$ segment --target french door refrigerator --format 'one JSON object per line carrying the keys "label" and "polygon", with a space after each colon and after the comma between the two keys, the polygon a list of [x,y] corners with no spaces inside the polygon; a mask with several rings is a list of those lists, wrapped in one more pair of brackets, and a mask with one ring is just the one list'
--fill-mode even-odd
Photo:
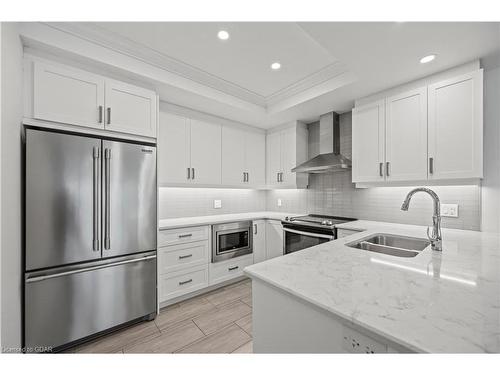
{"label": "french door refrigerator", "polygon": [[25,150],[25,245],[24,342],[26,351],[60,349],[97,333],[134,320],[153,318],[156,311],[156,230],[157,226],[156,149],[153,145],[131,143],[43,130],[26,127]]}

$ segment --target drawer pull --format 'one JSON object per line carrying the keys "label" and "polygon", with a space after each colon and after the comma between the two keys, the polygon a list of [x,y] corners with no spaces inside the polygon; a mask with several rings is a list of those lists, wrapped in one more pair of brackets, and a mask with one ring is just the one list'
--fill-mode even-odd
{"label": "drawer pull", "polygon": [[194,280],[191,279],[189,279],[185,281],[180,281],[179,284],[180,286],[183,285],[190,283]]}
{"label": "drawer pull", "polygon": [[238,266],[232,266],[234,267],[230,267],[229,266],[228,271],[232,271],[237,269],[240,267]]}
{"label": "drawer pull", "polygon": [[187,255],[183,255],[179,256],[179,260],[189,258],[193,256],[193,254],[189,254]]}
{"label": "drawer pull", "polygon": [[191,232],[190,234],[186,234],[178,235],[178,238],[185,238],[192,237],[193,234]]}

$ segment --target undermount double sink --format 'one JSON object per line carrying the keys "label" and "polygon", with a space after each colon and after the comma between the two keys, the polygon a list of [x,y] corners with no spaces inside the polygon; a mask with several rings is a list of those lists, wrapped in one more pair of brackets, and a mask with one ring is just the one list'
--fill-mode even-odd
{"label": "undermount double sink", "polygon": [[346,246],[363,250],[399,257],[414,257],[431,244],[431,243],[426,239],[388,234],[378,233],[346,244]]}

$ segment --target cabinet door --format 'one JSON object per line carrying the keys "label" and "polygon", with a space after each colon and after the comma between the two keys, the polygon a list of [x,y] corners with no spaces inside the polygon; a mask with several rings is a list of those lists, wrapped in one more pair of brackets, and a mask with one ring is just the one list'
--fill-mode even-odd
{"label": "cabinet door", "polygon": [[266,138],[266,152],[267,180],[267,184],[273,186],[279,185],[278,179],[278,175],[281,171],[281,132],[273,132],[275,133],[268,134]]}
{"label": "cabinet door", "polygon": [[290,185],[294,184],[295,173],[290,171],[296,166],[296,133],[297,131],[295,127],[294,127],[281,131],[281,171],[282,175],[281,182],[284,185]]}
{"label": "cabinet door", "polygon": [[352,112],[352,182],[373,182],[384,181],[384,161],[385,123],[385,105],[383,100],[354,108]]}
{"label": "cabinet door", "polygon": [[483,177],[483,74],[481,70],[476,72],[469,73],[462,76],[433,84],[428,87],[429,105],[428,117],[429,125],[429,159],[429,179],[479,178]]}
{"label": "cabinet door", "polygon": [[266,222],[263,220],[254,220],[253,223],[253,245],[254,263],[258,263],[266,260]]}
{"label": "cabinet door", "polygon": [[33,117],[38,119],[95,128],[104,128],[104,79],[99,76],[80,70],[42,63],[34,62],[34,68]]}
{"label": "cabinet door", "polygon": [[267,221],[266,226],[266,258],[269,259],[283,255],[283,235],[282,226],[280,222]]}
{"label": "cabinet door", "polygon": [[245,137],[246,143],[245,148],[246,152],[245,157],[246,172],[248,173],[248,184],[252,186],[261,186],[265,184],[266,147],[265,136],[264,134],[250,132],[246,132]]}
{"label": "cabinet door", "polygon": [[110,130],[152,137],[156,137],[156,94],[152,91],[141,88],[120,82],[111,80],[106,80],[105,101],[106,107],[105,120],[105,128]]}
{"label": "cabinet door", "polygon": [[192,179],[194,184],[221,184],[221,125],[196,120],[191,120],[191,157]]}
{"label": "cabinet door", "polygon": [[423,87],[391,97],[387,98],[386,103],[386,170],[386,181],[396,181],[427,180],[427,88]]}
{"label": "cabinet door", "polygon": [[165,185],[171,183],[186,183],[190,182],[188,174],[188,168],[190,168],[190,128],[188,119],[176,115],[160,112],[159,140],[158,147],[158,176],[160,185]]}
{"label": "cabinet door", "polygon": [[245,185],[244,171],[245,173],[245,138],[247,135],[245,131],[231,127],[223,126],[222,129],[222,184],[227,185]]}

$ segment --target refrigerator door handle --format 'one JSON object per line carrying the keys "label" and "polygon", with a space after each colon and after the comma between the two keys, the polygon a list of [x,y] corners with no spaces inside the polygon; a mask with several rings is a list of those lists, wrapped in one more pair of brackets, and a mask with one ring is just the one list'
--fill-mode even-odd
{"label": "refrigerator door handle", "polygon": [[32,283],[54,278],[85,272],[93,271],[95,270],[112,267],[125,264],[140,262],[156,258],[156,255],[149,255],[151,256],[146,256],[138,258],[121,261],[83,268],[74,269],[51,274],[43,275],[39,276],[29,277],[26,279],[26,283]]}
{"label": "refrigerator door handle", "polygon": [[110,169],[111,149],[107,148],[105,150],[105,216],[105,232],[104,245],[104,249],[109,250],[110,248],[110,180],[111,182],[110,175]]}
{"label": "refrigerator door handle", "polygon": [[99,240],[99,171],[100,149],[98,146],[94,146],[93,149],[93,251],[100,251]]}

